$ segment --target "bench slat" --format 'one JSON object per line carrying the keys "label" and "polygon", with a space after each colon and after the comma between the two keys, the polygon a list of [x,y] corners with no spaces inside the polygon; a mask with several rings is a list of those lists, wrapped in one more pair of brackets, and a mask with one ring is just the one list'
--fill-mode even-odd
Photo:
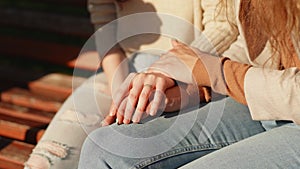
{"label": "bench slat", "polygon": [[4,102],[11,103],[17,105],[26,107],[43,111],[51,112],[55,113],[58,111],[62,104],[61,102],[49,99],[49,98],[38,95],[31,93],[27,90],[19,88],[12,88],[12,89],[2,92],[1,96],[1,100]]}
{"label": "bench slat", "polygon": [[0,118],[3,119],[12,121],[17,122],[21,124],[32,124],[29,126],[44,126],[50,123],[52,119],[54,116],[54,114],[52,113],[30,109],[26,107],[23,107],[15,105],[8,103],[0,102]]}
{"label": "bench slat", "polygon": [[34,147],[33,145],[21,142],[0,137],[0,168],[11,169],[19,169],[23,168],[23,163],[28,159],[29,155]]}
{"label": "bench slat", "polygon": [[53,73],[45,76],[37,80],[33,81],[28,84],[30,91],[36,94],[44,96],[48,98],[55,99],[53,100],[63,101],[72,93],[73,89],[75,89],[81,84],[84,82],[85,78],[68,75],[57,73]]}
{"label": "bench slat", "polygon": [[32,143],[36,144],[39,140],[45,131],[44,129],[34,128],[27,125],[24,125],[8,121],[2,120],[0,118],[0,135],[3,136],[14,139],[16,139]]}

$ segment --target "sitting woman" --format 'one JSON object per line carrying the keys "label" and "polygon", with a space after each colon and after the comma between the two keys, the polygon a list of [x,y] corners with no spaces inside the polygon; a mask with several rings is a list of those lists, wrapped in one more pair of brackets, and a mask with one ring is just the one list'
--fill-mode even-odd
{"label": "sitting woman", "polygon": [[[153,0],[135,0],[115,2],[114,0],[88,0],[88,7],[91,14],[91,21],[95,25],[96,29],[100,28],[98,32],[106,28],[111,28],[106,35],[108,38],[104,45],[108,43],[109,40],[113,40],[114,47],[106,53],[105,49],[99,52],[101,54],[101,62],[104,73],[100,73],[87,80],[83,85],[76,89],[59,110],[50,124],[42,138],[33,151],[29,159],[26,163],[26,167],[34,169],[37,168],[64,168],[69,169],[77,168],[81,147],[87,135],[92,131],[100,127],[100,123],[107,114],[109,110],[111,102],[111,98],[110,94],[113,89],[112,85],[117,86],[123,82],[129,71],[141,71],[147,68],[153,61],[158,59],[159,53],[165,51],[171,47],[170,38],[160,34],[162,30],[171,30],[166,19],[159,16],[167,16],[191,24],[193,28],[202,30],[203,38],[196,39],[197,35],[189,31],[183,30],[176,32],[185,42],[189,42],[201,49],[208,52],[217,52],[221,53],[227,49],[232,42],[236,40],[238,32],[234,24],[234,16],[230,12],[226,17],[226,12],[218,9],[218,0],[190,0],[186,1],[178,0],[167,1]],[[157,34],[142,34],[134,36],[118,41],[116,37],[122,36],[122,33],[132,31],[144,23],[158,31]],[[135,13],[141,16],[149,16],[150,11],[157,26],[147,20],[151,18],[142,17],[141,20],[134,20],[134,24],[126,23],[120,24],[128,16],[136,17]],[[97,42],[101,43],[103,39],[96,34]],[[230,18],[233,23],[229,23],[226,18]],[[201,43],[208,40],[212,44]]]}
{"label": "sitting woman", "polygon": [[[300,97],[300,1],[296,0],[280,0],[276,1],[254,0],[235,0],[238,27],[240,32],[238,39],[220,59],[208,54],[173,40],[173,48],[144,73],[130,74],[115,94],[110,113],[104,121],[105,125],[113,123],[113,119],[118,118],[118,124],[126,123],[130,125],[112,125],[100,128],[91,133],[85,141],[81,154],[79,168],[175,168],[182,166],[186,168],[207,168],[211,169],[230,168],[299,168],[300,146],[300,129],[298,125],[300,121],[299,107]],[[224,98],[220,97],[196,110],[190,111],[186,110],[175,113],[166,113],[143,124],[136,124],[145,116],[154,116],[159,113],[161,103],[168,108],[173,105],[177,110],[189,104],[183,104],[187,100],[193,102],[193,94],[185,87],[194,83],[198,86],[210,87],[216,93],[231,96]],[[172,89],[176,91],[180,90],[181,101],[175,100],[166,92]],[[172,104],[168,102],[181,104]]]}

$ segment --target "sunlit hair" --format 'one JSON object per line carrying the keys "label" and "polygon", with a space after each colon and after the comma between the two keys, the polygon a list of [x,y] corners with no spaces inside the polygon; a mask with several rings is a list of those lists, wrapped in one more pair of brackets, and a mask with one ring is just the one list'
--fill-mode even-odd
{"label": "sunlit hair", "polygon": [[[260,8],[257,8],[255,13],[259,23],[261,26],[262,32],[267,35],[273,50],[273,52],[278,52],[281,57],[287,58],[287,67],[291,66],[293,63],[293,55],[295,51],[294,48],[299,48],[299,38],[300,26],[299,22],[300,16],[300,5],[299,0],[254,0]],[[291,39],[295,41],[297,46],[291,46]]]}
{"label": "sunlit hair", "polygon": [[[288,66],[292,66],[294,61],[293,60],[294,48],[300,48],[299,44],[300,36],[299,38],[300,28],[300,0],[250,0],[254,3],[256,8],[250,8],[254,11],[249,11],[249,15],[255,15],[251,16],[257,20],[256,24],[260,26],[255,28],[259,29],[267,37],[271,45],[273,50],[273,54],[271,58],[272,60],[276,52],[281,56],[286,58]],[[220,4],[225,8],[229,8],[227,0],[220,0]],[[296,46],[291,46],[291,38],[294,41]]]}

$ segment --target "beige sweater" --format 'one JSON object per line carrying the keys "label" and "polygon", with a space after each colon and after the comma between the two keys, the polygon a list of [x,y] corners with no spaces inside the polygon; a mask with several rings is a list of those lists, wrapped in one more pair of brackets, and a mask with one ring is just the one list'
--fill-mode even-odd
{"label": "beige sweater", "polygon": [[[283,70],[275,70],[277,66],[276,64],[272,66],[270,61],[263,65],[271,55],[270,45],[268,43],[265,48],[256,59],[252,61],[250,58],[248,50],[246,47],[246,43],[242,26],[239,20],[237,19],[238,28],[240,33],[238,39],[224,54],[224,56],[230,57],[231,60],[234,60],[254,66],[248,70],[245,76],[244,86],[246,99],[253,119],[258,120],[291,120],[300,125],[300,73],[299,68],[294,67]],[[240,9],[240,0],[235,1],[236,16],[238,16]],[[262,65],[270,69],[261,69]],[[300,58],[299,51],[297,56]]]}
{"label": "beige sweater", "polygon": [[[171,48],[170,42],[170,38],[175,38],[188,44],[191,44],[204,51],[221,53],[227,49],[231,43],[235,41],[238,33],[236,27],[234,26],[235,18],[232,12],[227,16],[225,10],[216,9],[220,7],[218,4],[220,0],[137,0],[129,0],[124,3],[117,3],[113,0],[88,0],[88,8],[91,14],[91,21],[97,29],[110,22],[115,19],[137,13],[150,12],[154,12],[158,14],[156,19],[154,16],[149,22],[151,26],[159,28],[158,32],[166,36],[144,34],[131,37],[124,40],[122,39],[124,34],[129,31],[136,32],[140,30],[133,30],[142,25],[141,21],[136,21],[132,24],[127,24],[130,20],[125,22],[125,23],[120,20],[115,24],[114,31],[111,36],[115,36],[116,40],[126,53],[130,54],[139,51],[145,51],[150,53],[159,54],[168,50]],[[175,21],[175,25],[171,23],[175,17],[179,21]],[[233,23],[233,26],[229,24],[227,17]],[[146,17],[142,19],[146,21],[150,19]],[[207,44],[207,39],[212,43],[213,44]],[[199,31],[203,31],[200,37],[199,35]],[[166,18],[166,16],[171,16],[171,19]],[[168,35],[173,36],[175,37],[168,37]],[[182,26],[184,22],[186,26]]]}
{"label": "beige sweater", "polygon": [[[164,56],[152,66],[151,70],[158,70],[175,79],[183,82],[191,84],[196,82],[198,85],[209,86],[216,92],[223,94],[228,94],[238,101],[248,105],[253,119],[262,121],[269,120],[291,120],[298,124],[300,124],[300,64],[300,59],[299,50],[296,49],[297,53],[294,57],[295,63],[295,67],[287,67],[283,70],[278,70],[279,62],[272,65],[271,60],[267,60],[271,57],[271,48],[268,42],[265,47],[254,60],[251,60],[248,49],[243,28],[238,16],[239,16],[241,1],[235,0],[235,5],[236,21],[240,34],[237,39],[223,55],[231,59],[222,58],[221,61],[212,57],[205,57],[205,54],[195,51],[196,55],[191,55],[172,57]],[[210,81],[210,84],[202,82],[205,81]],[[275,56],[278,61],[280,56]],[[220,64],[222,70],[220,72]],[[225,80],[225,84],[221,82]],[[181,70],[180,72],[174,70]]]}

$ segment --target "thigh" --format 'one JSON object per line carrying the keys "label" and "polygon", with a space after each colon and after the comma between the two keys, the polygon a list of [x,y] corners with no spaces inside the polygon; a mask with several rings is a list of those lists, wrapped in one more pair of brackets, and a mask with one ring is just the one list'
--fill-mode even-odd
{"label": "thigh", "polygon": [[99,127],[101,121],[108,110],[111,100],[110,96],[104,94],[98,90],[97,84],[103,75],[97,75],[90,78],[78,88],[73,93],[64,103],[51,122],[48,127],[42,138],[35,148],[32,154],[33,158],[29,158],[28,165],[33,165],[38,162],[36,160],[42,157],[41,162],[45,157],[47,165],[51,164],[51,168],[77,168],[80,153],[83,142],[89,133]]}
{"label": "thigh", "polygon": [[283,168],[294,169],[300,168],[300,127],[295,125],[286,125],[268,131],[249,138],[210,154],[197,160],[196,160],[182,168],[195,168],[199,169],[203,168],[218,169],[241,169],[239,168],[248,169],[258,169],[262,168],[267,169],[279,169]]}
{"label": "thigh", "polygon": [[111,168],[120,168],[120,166],[127,168],[143,168],[148,167],[161,168],[166,167],[171,168],[175,168],[213,151],[264,131],[260,123],[252,120],[249,111],[247,107],[236,102],[230,98],[226,98],[221,100],[210,103],[197,110],[186,112],[182,112],[178,114],[165,114],[144,124],[119,125],[113,125],[109,127],[98,129],[91,134],[86,141],[81,160],[81,165],[92,164],[98,167],[105,167],[109,163]]}
{"label": "thigh", "polygon": [[130,72],[142,72],[148,69],[153,63],[159,59],[159,56],[153,55],[154,54],[144,53],[136,53],[132,58],[129,63],[129,66]]}

